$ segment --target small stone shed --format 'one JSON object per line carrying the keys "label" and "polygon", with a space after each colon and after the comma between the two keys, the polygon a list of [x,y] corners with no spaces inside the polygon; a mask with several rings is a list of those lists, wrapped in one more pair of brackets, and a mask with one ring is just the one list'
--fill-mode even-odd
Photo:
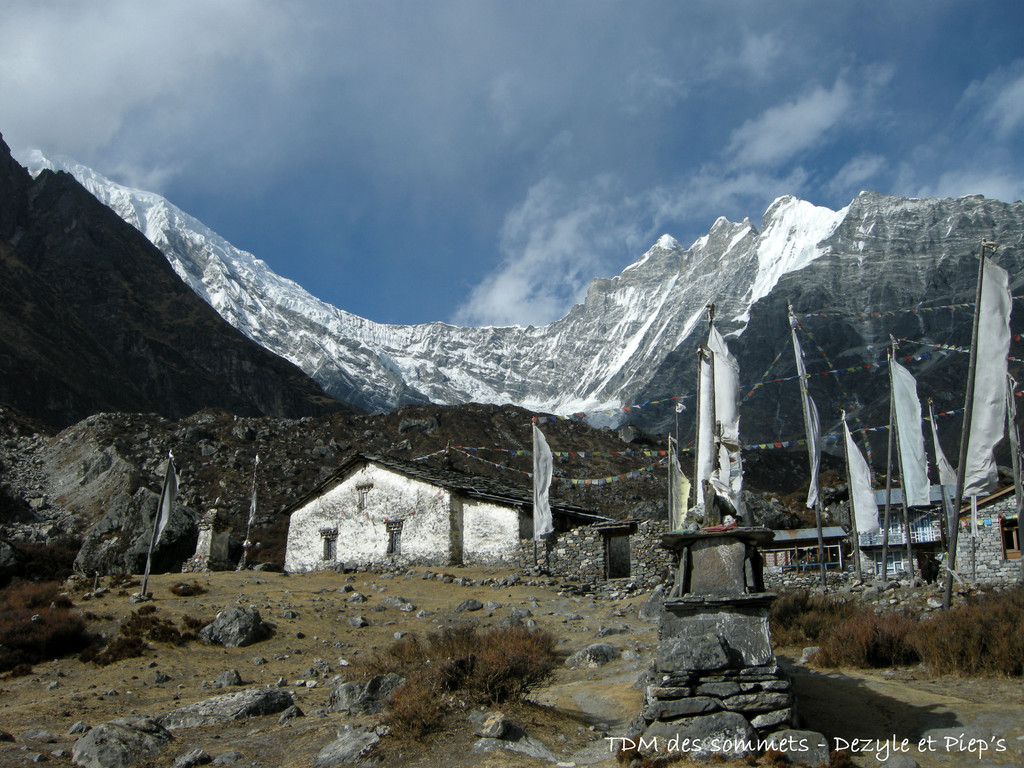
{"label": "small stone shed", "polygon": [[[378,456],[357,453],[316,489],[284,511],[290,515],[285,557],[285,571],[298,572],[332,568],[341,563],[356,565],[383,565],[522,564],[524,550],[532,552],[533,521],[532,496],[528,490],[505,485],[490,478]],[[557,536],[579,527],[612,522],[580,508],[552,502],[552,513]]]}

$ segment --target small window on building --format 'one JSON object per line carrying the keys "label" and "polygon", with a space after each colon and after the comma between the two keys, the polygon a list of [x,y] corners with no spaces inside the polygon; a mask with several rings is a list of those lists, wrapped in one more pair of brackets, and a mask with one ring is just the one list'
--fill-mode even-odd
{"label": "small window on building", "polygon": [[402,521],[390,521],[386,523],[386,527],[388,538],[387,555],[397,555],[401,554],[401,545]]}
{"label": "small window on building", "polygon": [[1004,559],[1017,559],[1021,557],[1021,553],[1019,531],[1019,520],[1004,520],[1000,522]]}
{"label": "small window on building", "polygon": [[360,511],[365,511],[367,495],[372,488],[372,484],[365,485],[356,486],[357,496],[357,509]]}
{"label": "small window on building", "polygon": [[336,560],[337,552],[337,538],[333,535],[325,535],[323,538],[323,560],[332,562]]}

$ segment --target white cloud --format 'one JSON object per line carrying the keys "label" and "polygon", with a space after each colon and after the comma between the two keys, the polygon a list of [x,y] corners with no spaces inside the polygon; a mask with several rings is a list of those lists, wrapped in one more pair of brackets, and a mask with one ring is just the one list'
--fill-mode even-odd
{"label": "white cloud", "polygon": [[915,197],[959,197],[978,194],[1003,201],[1011,202],[1024,199],[1024,179],[1003,169],[986,168],[959,168],[942,173],[935,183],[919,186],[911,195]]}
{"label": "white cloud", "polygon": [[872,183],[886,167],[886,159],[880,155],[873,153],[865,153],[857,156],[848,161],[833,177],[825,186],[834,197],[853,197]]}
{"label": "white cloud", "polygon": [[817,145],[825,134],[844,118],[853,104],[853,94],[844,81],[838,79],[832,89],[828,90],[818,86],[801,98],[767,109],[757,117],[746,121],[733,132],[726,150],[734,167],[762,167],[775,165],[789,160],[801,152]]}
{"label": "white cloud", "polygon": [[595,276],[604,274],[638,238],[628,205],[610,177],[599,178],[582,188],[571,187],[549,177],[531,187],[524,201],[506,215],[501,238],[504,257],[502,265],[472,290],[467,300],[455,313],[454,322],[469,325],[543,325],[561,317],[570,306],[583,300],[588,286]]}
{"label": "white cloud", "polygon": [[1024,60],[1018,60],[1009,66],[997,69],[983,80],[974,83],[965,91],[962,107],[963,112],[980,114],[987,129],[1000,141],[1005,141],[1011,138],[1024,127]]}

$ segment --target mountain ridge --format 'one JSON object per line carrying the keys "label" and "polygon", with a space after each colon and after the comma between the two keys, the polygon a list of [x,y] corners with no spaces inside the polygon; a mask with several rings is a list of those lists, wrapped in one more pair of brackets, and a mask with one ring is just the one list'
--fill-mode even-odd
{"label": "mountain ridge", "polygon": [[[997,258],[1010,270],[1013,287],[1021,285],[1024,206],[979,198],[913,199],[864,192],[837,212],[788,195],[776,199],[763,214],[760,231],[747,219],[736,223],[721,217],[687,249],[667,234],[617,276],[594,279],[583,302],[549,325],[465,328],[438,322],[407,326],[378,324],[322,302],[157,195],[126,189],[81,166],[78,172],[91,191],[145,231],[183,278],[230,322],[259,343],[297,364],[333,395],[370,410],[388,410],[404,403],[506,402],[549,414],[586,413],[593,424],[613,424],[629,419],[651,429],[665,430],[675,414],[627,407],[686,395],[692,391],[692,362],[707,304],[717,305],[716,324],[735,346],[745,378],[766,369],[789,331],[784,307],[791,301],[799,313],[829,307],[885,312],[930,301],[969,300],[972,271],[964,268],[973,243],[1001,235],[1005,246]],[[841,351],[848,347],[870,348],[886,342],[889,330],[877,322],[818,322],[814,331]],[[767,408],[752,421],[771,423],[750,436],[767,439],[794,428]],[[852,395],[818,388],[830,408]],[[960,322],[947,324],[945,339],[952,339]],[[912,267],[892,262],[892,254],[902,254]],[[891,275],[872,266],[890,262]],[[38,155],[30,165],[53,163]],[[895,273],[907,284],[893,286]]]}

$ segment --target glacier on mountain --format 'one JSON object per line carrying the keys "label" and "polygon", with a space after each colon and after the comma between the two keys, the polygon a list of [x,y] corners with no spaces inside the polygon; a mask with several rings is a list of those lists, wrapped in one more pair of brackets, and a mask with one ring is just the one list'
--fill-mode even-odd
{"label": "glacier on mountain", "polygon": [[[760,231],[748,220],[737,223],[721,218],[687,249],[667,234],[618,276],[593,280],[584,301],[561,318],[543,327],[460,327],[438,322],[415,325],[386,325],[362,318],[319,300],[297,284],[274,273],[265,262],[236,247],[159,195],[119,185],[78,163],[34,153],[27,164],[34,174],[45,168],[70,171],[93,194],[139,230],[164,253],[179,276],[234,326],[259,344],[298,365],[330,394],[367,410],[387,410],[410,402],[515,404],[539,412],[562,414],[585,412],[597,423],[622,421],[621,407],[660,396],[665,399],[692,391],[689,353],[706,334],[705,307],[716,304],[716,324],[727,338],[758,346],[746,338],[754,307],[781,291],[826,300],[837,291],[863,308],[886,298],[878,292],[888,278],[861,268],[866,257],[887,263],[889,239],[919,216],[932,234],[911,250],[922,274],[934,272],[951,258],[963,256],[979,222],[993,216],[987,205],[1010,211],[1010,229],[1023,229],[1022,206],[974,199],[916,201],[864,192],[838,212],[789,196],[780,197],[765,211]],[[956,235],[936,243],[933,231],[936,221],[944,221]],[[906,299],[920,302],[929,295],[925,284]],[[866,333],[879,334],[880,329],[861,324]],[[900,234],[899,248],[906,248],[907,235]]]}

